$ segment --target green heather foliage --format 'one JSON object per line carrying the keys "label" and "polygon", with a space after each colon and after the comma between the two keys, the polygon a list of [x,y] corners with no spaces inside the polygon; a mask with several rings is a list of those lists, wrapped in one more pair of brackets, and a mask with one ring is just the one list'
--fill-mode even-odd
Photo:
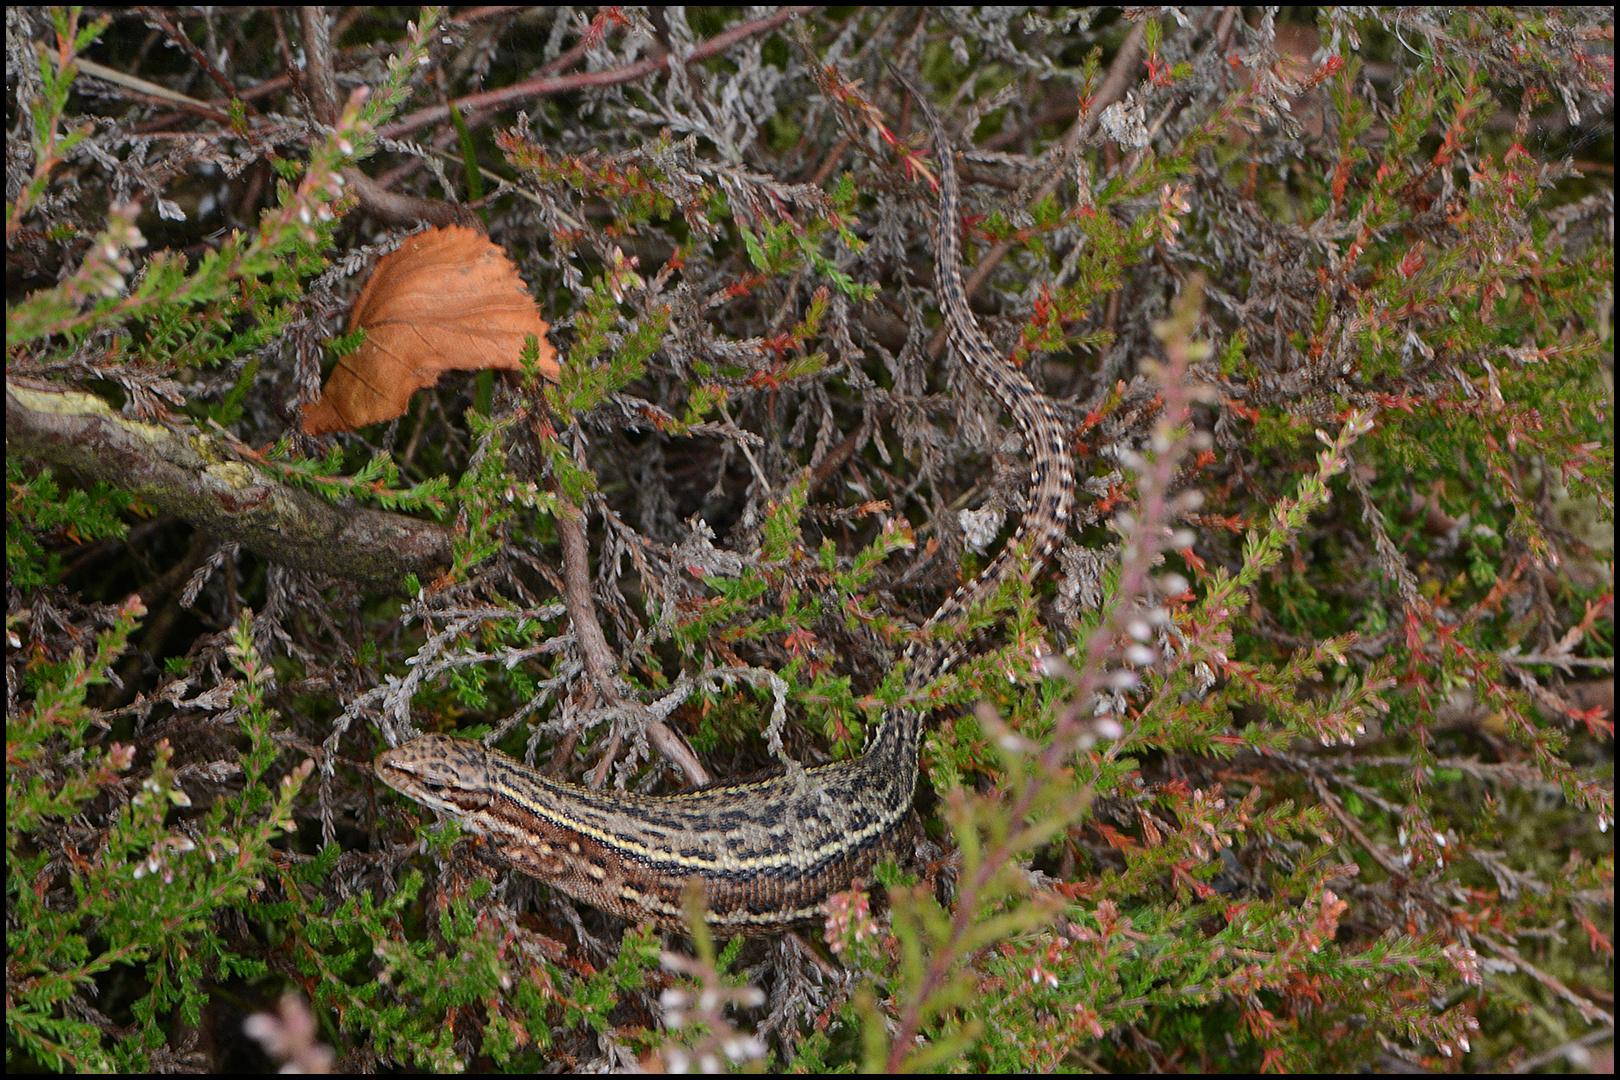
{"label": "green heather foliage", "polygon": [[[1612,1049],[1613,26],[1608,9],[1037,12],[1027,9],[467,9],[8,9],[7,342],[7,1064],[59,1070],[690,1068],[1197,1071],[1572,1068]],[[828,906],[826,925],[783,940],[717,942],[628,927],[508,869],[471,838],[374,782],[371,757],[419,729],[485,738],[564,777],[662,792],[689,782],[659,751],[655,723],[685,739],[714,778],[856,754],[885,706],[930,709],[914,846]],[[395,422],[315,440],[298,423],[336,357],[357,345],[345,319],[374,258],[431,217],[482,222],[523,272],[563,361],[560,386],[523,372],[448,375]],[[1028,488],[1024,448],[943,344],[929,243],[938,155],[884,61],[915,71],[959,138],[967,270],[986,332],[1049,393],[1070,429],[1083,494],[1068,543],[1048,570],[971,614],[965,661],[921,691],[896,663],[921,621],[993,555],[966,542],[965,509],[1009,536]]]}

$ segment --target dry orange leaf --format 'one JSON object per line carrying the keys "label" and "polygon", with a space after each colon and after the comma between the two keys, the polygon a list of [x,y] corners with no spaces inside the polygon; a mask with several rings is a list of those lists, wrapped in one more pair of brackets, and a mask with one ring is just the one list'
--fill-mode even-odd
{"label": "dry orange leaf", "polygon": [[528,333],[538,336],[540,373],[555,383],[561,378],[554,351],[547,340],[548,323],[542,319],[519,274],[504,250],[473,229],[454,226],[434,229],[407,238],[398,250],[380,259],[352,311],[348,331],[364,326],[367,338],[355,353],[341,358],[316,402],[305,407],[302,426],[310,436],[351,429],[400,416],[414,391],[435,385],[443,370],[520,369],[519,357]]}

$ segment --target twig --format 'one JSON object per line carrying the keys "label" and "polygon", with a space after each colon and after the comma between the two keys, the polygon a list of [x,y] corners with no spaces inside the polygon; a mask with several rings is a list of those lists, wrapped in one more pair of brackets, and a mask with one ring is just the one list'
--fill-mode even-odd
{"label": "twig", "polygon": [[430,580],[451,563],[451,534],[449,529],[400,514],[334,505],[271,478],[245,462],[204,455],[193,446],[200,433],[122,417],[96,396],[7,378],[6,431],[8,451],[44,460],[139,497],[147,504],[224,539],[234,540],[271,562],[337,577],[397,588],[408,572]]}
{"label": "twig", "polygon": [[[615,679],[617,661],[600,628],[591,594],[587,545],[583,525],[583,514],[558,490],[556,494],[560,506],[555,518],[563,553],[564,595],[586,670],[604,701],[623,712],[643,711],[624,700],[618,691]],[[700,786],[711,782],[707,771],[682,739],[662,721],[651,720],[645,724],[648,739],[664,758],[681,770],[691,784]],[[613,757],[611,753],[604,760],[604,764]]]}
{"label": "twig", "polygon": [[[616,85],[635,81],[669,65],[674,57],[666,55],[646,60],[610,71],[592,72],[561,76],[542,76],[509,86],[457,99],[454,105],[463,112],[493,106],[501,107],[521,101],[587,87]],[[788,8],[761,19],[735,27],[712,38],[695,48],[682,59],[688,65],[707,58],[749,37],[770,31],[816,8],[806,6]],[[399,137],[449,118],[448,107],[440,105],[420,110],[382,128],[378,134],[388,137]]]}

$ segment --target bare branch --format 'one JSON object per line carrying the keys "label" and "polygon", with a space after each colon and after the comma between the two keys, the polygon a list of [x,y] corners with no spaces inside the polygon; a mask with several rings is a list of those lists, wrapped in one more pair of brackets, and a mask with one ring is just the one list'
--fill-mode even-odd
{"label": "bare branch", "polygon": [[272,562],[352,580],[397,587],[407,573],[433,577],[450,564],[450,531],[401,514],[337,506],[269,477],[249,463],[228,456],[217,443],[195,432],[123,417],[94,395],[33,386],[7,379],[6,450],[42,460],[111,485],[219,537],[236,541]]}

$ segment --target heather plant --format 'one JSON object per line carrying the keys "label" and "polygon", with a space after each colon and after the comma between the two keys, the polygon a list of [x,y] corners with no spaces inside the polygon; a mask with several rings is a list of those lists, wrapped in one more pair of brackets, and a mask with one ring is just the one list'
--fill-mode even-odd
{"label": "heather plant", "polygon": [[[1609,11],[1147,11],[546,9],[37,9],[7,8],[7,709],[7,1050],[22,1065],[62,1069],[219,1069],[274,1062],[306,1068],[768,1067],[1006,1070],[1578,1068],[1612,1042],[1612,21]],[[654,792],[857,754],[884,707],[930,711],[912,850],[830,901],[824,925],[765,941],[656,934],[571,901],[374,781],[373,755],[423,729],[480,739],[576,781]],[[562,370],[550,384],[533,341],[515,371],[446,375],[393,421],[314,438],[299,423],[337,359],[359,348],[346,317],[373,261],[423,225],[487,230],[532,290]],[[968,287],[981,323],[1054,402],[1071,433],[1082,505],[1052,568],[972,614],[964,663],[911,691],[897,662],[918,625],[1010,535],[1027,493],[1025,449],[944,345],[928,239],[938,155],[884,61],[918,73],[962,150]]]}

